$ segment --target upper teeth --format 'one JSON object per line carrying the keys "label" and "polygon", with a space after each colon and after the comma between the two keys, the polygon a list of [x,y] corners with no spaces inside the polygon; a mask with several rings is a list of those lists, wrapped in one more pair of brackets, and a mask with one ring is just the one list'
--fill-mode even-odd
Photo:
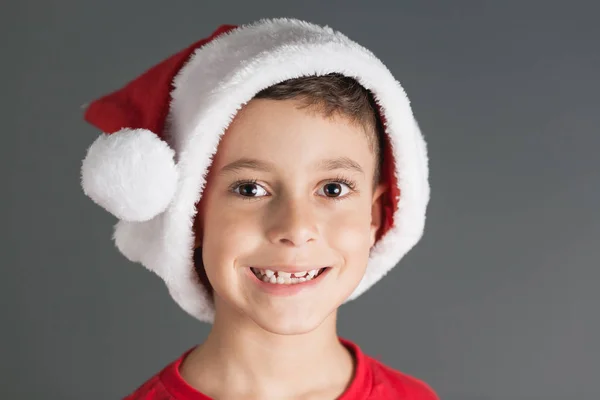
{"label": "upper teeth", "polygon": [[275,271],[268,269],[252,268],[253,272],[261,279],[266,282],[284,284],[297,283],[304,282],[313,278],[317,275],[320,269],[315,269],[306,271],[296,272],[292,273],[283,271]]}
{"label": "upper teeth", "polygon": [[265,270],[255,268],[255,271],[262,273],[269,277],[273,276],[276,272],[278,276],[285,278],[289,278],[293,275],[295,277],[305,277],[308,273],[308,275],[313,276],[317,274],[319,270],[315,269],[307,271],[296,272],[292,273],[283,271],[274,271],[269,269],[265,269]]}

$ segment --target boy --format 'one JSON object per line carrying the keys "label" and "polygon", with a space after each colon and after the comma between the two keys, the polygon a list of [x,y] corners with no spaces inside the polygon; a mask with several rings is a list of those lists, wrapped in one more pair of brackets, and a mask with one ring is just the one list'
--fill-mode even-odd
{"label": "boy", "polygon": [[90,104],[85,118],[104,132],[90,147],[82,167],[82,186],[88,196],[119,218],[114,237],[119,250],[132,261],[140,262],[164,280],[172,297],[188,314],[213,325],[205,342],[189,350],[129,395],[126,399],[365,399],[399,399],[434,400],[438,397],[426,383],[388,367],[362,353],[359,346],[336,335],[337,308],[346,301],[356,298],[382,277],[421,239],[429,193],[426,147],[402,89],[376,56],[339,33],[298,20],[274,19],[240,27],[223,26],[207,37],[159,64],[123,88]]}

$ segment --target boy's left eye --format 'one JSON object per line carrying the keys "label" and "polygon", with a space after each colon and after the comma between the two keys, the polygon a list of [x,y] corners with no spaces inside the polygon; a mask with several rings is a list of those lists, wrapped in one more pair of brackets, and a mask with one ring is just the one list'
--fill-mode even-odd
{"label": "boy's left eye", "polygon": [[[330,182],[322,186],[323,191],[323,195],[327,197],[341,197],[346,195],[350,190],[347,184],[340,182]],[[344,187],[346,187],[347,192],[344,192]],[[321,191],[319,189],[319,194]]]}

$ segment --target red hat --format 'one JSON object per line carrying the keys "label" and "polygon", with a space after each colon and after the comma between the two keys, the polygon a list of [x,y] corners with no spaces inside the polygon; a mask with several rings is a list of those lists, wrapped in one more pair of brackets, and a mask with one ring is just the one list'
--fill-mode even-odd
{"label": "red hat", "polygon": [[245,26],[222,25],[208,37],[197,42],[153,67],[119,90],[95,100],[86,111],[85,119],[103,132],[90,147],[82,166],[82,188],[88,196],[119,219],[115,227],[114,238],[118,249],[131,261],[141,263],[164,280],[172,297],[185,311],[202,321],[213,322],[214,310],[207,291],[195,276],[193,261],[194,241],[193,222],[204,187],[206,175],[220,139],[238,110],[261,90],[285,80],[310,75],[323,75],[335,72],[354,78],[374,94],[385,129],[384,163],[381,176],[391,187],[384,201],[384,221],[371,252],[365,276],[347,301],[355,299],[385,275],[422,237],[430,192],[426,145],[403,89],[383,63],[368,50],[333,29],[293,19],[265,19]]}

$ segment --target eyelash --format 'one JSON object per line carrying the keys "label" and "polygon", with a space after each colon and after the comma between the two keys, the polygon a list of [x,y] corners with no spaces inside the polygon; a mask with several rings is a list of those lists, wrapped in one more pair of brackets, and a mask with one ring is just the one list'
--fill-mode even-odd
{"label": "eyelash", "polygon": [[[339,175],[332,180],[327,181],[326,184],[333,183],[338,183],[345,184],[350,190],[352,192],[342,197],[329,197],[327,198],[336,201],[341,201],[347,198],[351,194],[357,192],[355,182],[344,177],[344,176]],[[247,179],[245,180],[239,180],[234,182],[230,187],[230,191],[240,197],[244,200],[251,201],[257,199],[249,196],[243,196],[235,193],[235,189],[242,185],[251,184],[258,184],[258,179]]]}

